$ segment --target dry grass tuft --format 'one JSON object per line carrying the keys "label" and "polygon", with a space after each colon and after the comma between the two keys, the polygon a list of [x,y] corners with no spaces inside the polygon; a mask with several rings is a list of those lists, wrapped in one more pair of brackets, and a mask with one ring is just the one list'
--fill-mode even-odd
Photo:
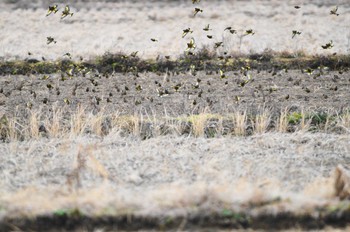
{"label": "dry grass tuft", "polygon": [[335,195],[341,199],[342,200],[346,199],[350,199],[350,171],[346,169],[341,165],[338,165],[335,170],[335,186],[334,184],[335,190]]}
{"label": "dry grass tuft", "polygon": [[283,109],[285,110],[281,110],[280,114],[277,120],[277,123],[276,128],[277,132],[284,133],[288,131],[288,123],[289,125],[288,118],[288,108]]}
{"label": "dry grass tuft", "polygon": [[235,112],[232,118],[233,124],[233,134],[237,136],[242,136],[246,135],[247,119],[247,113],[246,111],[240,112],[236,111],[238,112]]}
{"label": "dry grass tuft", "polygon": [[271,121],[271,114],[269,109],[264,108],[261,113],[256,115],[255,117],[254,124],[254,132],[258,134],[261,134],[266,133]]}

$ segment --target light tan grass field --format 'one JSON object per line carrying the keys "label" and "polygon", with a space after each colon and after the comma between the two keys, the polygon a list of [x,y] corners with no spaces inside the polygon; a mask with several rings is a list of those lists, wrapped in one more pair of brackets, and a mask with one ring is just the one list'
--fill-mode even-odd
{"label": "light tan grass field", "polygon": [[[215,42],[224,41],[225,46],[217,51],[221,54],[225,51],[232,53],[245,53],[256,52],[260,53],[266,49],[272,49],[278,52],[285,51],[292,53],[300,51],[310,54],[331,54],[335,52],[342,54],[348,53],[350,48],[350,5],[348,1],[258,1],[254,0],[244,1],[203,1],[198,5],[205,11],[193,18],[193,4],[189,1],[138,1],[134,2],[120,1],[112,3],[90,2],[86,3],[71,1],[65,1],[71,3],[74,16],[61,21],[59,14],[45,17],[49,2],[36,1],[32,3],[22,1],[22,4],[1,4],[0,11],[0,58],[7,60],[16,58],[57,59],[62,58],[65,53],[70,52],[74,60],[81,56],[85,59],[109,52],[123,52],[128,53],[139,51],[138,56],[145,59],[168,55],[174,58],[183,53],[190,38],[195,37],[198,48],[206,45],[212,48]],[[246,30],[252,29],[257,33],[253,36],[245,36],[242,40],[236,35],[223,30],[230,25],[241,34]],[[320,47],[331,40],[334,42],[334,48],[329,51],[325,51]],[[339,17],[328,14],[335,4],[339,6]],[[182,39],[182,30],[189,27],[195,32]],[[56,39],[56,44],[45,45],[48,35]],[[302,31],[301,35],[292,39],[292,30]],[[212,30],[206,33],[202,30],[209,23]],[[155,43],[151,42],[150,38],[156,38],[159,42]],[[296,10],[293,5],[300,5],[302,9]],[[206,34],[212,35],[213,39],[207,39]],[[28,51],[33,54],[28,57]]]}
{"label": "light tan grass field", "polygon": [[[157,119],[150,117],[146,120],[145,116],[129,116],[113,115],[110,129],[104,134],[102,128],[104,117],[112,116],[101,113],[96,115],[88,114],[81,108],[68,119],[63,120],[59,110],[49,118],[40,117],[40,112],[31,112],[27,122],[21,125],[13,119],[8,119],[8,125],[14,125],[13,129],[8,129],[10,142],[0,144],[0,216],[29,216],[39,214],[52,214],[57,211],[77,208],[85,215],[116,215],[130,213],[137,215],[179,215],[196,210],[208,208],[214,210],[218,207],[228,207],[237,210],[248,202],[256,203],[273,201],[278,198],[284,206],[282,208],[271,206],[271,212],[307,212],[317,206],[337,204],[338,200],[334,195],[334,169],[339,164],[348,164],[350,156],[349,133],[336,134],[306,132],[302,120],[296,133],[280,133],[286,131],[283,112],[277,122],[280,122],[274,131],[266,132],[270,113],[266,110],[256,116],[253,125],[255,131],[252,136],[245,137],[248,119],[244,112],[234,114],[225,118],[232,120],[231,134],[224,136],[218,132],[212,139],[204,133],[210,119],[218,116],[207,114],[194,115],[186,118],[193,125],[187,134],[181,136],[182,124],[173,119]],[[142,140],[142,124],[150,124],[153,128],[153,138]],[[338,119],[339,126],[349,129],[347,115]],[[173,129],[166,135],[161,133],[157,128],[163,125]],[[45,126],[46,132],[38,132],[41,125]]]}

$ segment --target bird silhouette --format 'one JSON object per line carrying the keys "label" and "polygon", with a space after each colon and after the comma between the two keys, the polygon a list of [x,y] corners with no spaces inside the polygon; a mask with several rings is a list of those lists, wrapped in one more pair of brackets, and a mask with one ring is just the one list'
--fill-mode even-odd
{"label": "bird silhouette", "polygon": [[57,41],[52,37],[47,37],[47,43],[48,45],[52,43],[55,43],[56,45]]}
{"label": "bird silhouette", "polygon": [[322,45],[320,46],[324,49],[332,49],[330,48],[334,47],[332,39],[330,42],[325,44],[326,45]]}
{"label": "bird silhouette", "polygon": [[46,15],[47,16],[48,16],[53,13],[56,14],[58,11],[58,5],[56,4],[57,5],[49,6],[48,11]]}
{"label": "bird silhouette", "polygon": [[296,35],[300,35],[302,33],[300,31],[294,30],[292,32],[292,40]]}
{"label": "bird silhouette", "polygon": [[70,8],[69,5],[66,5],[63,11],[62,12],[61,19],[63,19],[68,16],[70,15],[72,17],[74,13],[70,12]]}
{"label": "bird silhouette", "polygon": [[211,30],[210,27],[209,23],[205,28],[203,28],[204,31],[208,31]]}
{"label": "bird silhouette", "polygon": [[192,50],[196,48],[196,46],[194,38],[191,38],[190,42],[188,44],[187,42],[187,47],[186,51]]}
{"label": "bird silhouette", "polygon": [[223,42],[216,42],[214,46],[214,48],[218,48],[223,45]]}
{"label": "bird silhouette", "polygon": [[194,33],[192,32],[194,31],[189,28],[183,30],[182,38],[183,38],[189,33]]}
{"label": "bird silhouette", "polygon": [[194,11],[194,16],[196,16],[200,11],[202,14],[203,10],[199,8],[195,8]]}
{"label": "bird silhouette", "polygon": [[245,34],[246,32],[246,35],[253,35],[256,33],[251,29],[247,29],[249,30],[246,30]]}
{"label": "bird silhouette", "polygon": [[339,16],[338,12],[337,14],[338,8],[338,6],[335,6],[330,12],[331,15],[334,15]]}

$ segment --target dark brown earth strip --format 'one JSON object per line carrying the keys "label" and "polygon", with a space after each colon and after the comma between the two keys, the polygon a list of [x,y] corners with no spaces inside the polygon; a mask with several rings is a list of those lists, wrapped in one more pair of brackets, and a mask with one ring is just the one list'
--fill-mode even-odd
{"label": "dark brown earth strip", "polygon": [[196,214],[185,217],[149,217],[128,215],[118,216],[89,217],[87,216],[39,216],[35,218],[24,218],[6,219],[0,222],[0,231],[10,231],[16,228],[28,231],[75,231],[80,230],[93,231],[94,229],[103,228],[108,231],[115,230],[122,230],[133,231],[142,229],[145,230],[168,230],[173,229],[188,230],[192,230],[204,228],[209,229],[243,229],[266,230],[278,230],[295,228],[308,230],[313,229],[322,229],[327,226],[331,226],[335,228],[344,228],[350,220],[350,212],[347,211],[340,214],[336,212],[328,214],[315,218],[309,215],[295,215],[291,213],[285,213],[274,215],[268,214],[255,217],[245,214],[220,215],[218,214]]}

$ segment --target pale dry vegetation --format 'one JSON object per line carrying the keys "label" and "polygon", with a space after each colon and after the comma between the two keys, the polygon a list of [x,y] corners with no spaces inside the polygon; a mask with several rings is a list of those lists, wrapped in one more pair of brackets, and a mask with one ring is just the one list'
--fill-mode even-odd
{"label": "pale dry vegetation", "polygon": [[39,110],[27,110],[28,118],[18,117],[9,118],[3,113],[0,123],[1,134],[2,140],[8,142],[28,140],[43,138],[73,138],[85,135],[92,135],[100,137],[104,137],[110,134],[120,133],[124,136],[134,136],[143,139],[167,135],[202,137],[210,138],[226,136],[243,136],[255,134],[263,134],[267,132],[276,132],[287,133],[300,131],[303,132],[311,131],[322,132],[335,132],[339,134],[348,133],[350,128],[350,120],[349,111],[344,110],[342,114],[335,112],[322,113],[312,112],[289,112],[287,108],[281,111],[278,115],[274,115],[270,109],[266,108],[262,108],[255,114],[248,115],[247,110],[241,111],[238,110],[234,113],[222,115],[203,112],[203,113],[174,117],[153,115],[148,113],[144,114],[122,115],[118,112],[108,113],[102,109],[98,113],[93,113],[80,106],[75,111],[63,114],[63,108],[58,109],[54,106],[49,114],[44,114]]}

